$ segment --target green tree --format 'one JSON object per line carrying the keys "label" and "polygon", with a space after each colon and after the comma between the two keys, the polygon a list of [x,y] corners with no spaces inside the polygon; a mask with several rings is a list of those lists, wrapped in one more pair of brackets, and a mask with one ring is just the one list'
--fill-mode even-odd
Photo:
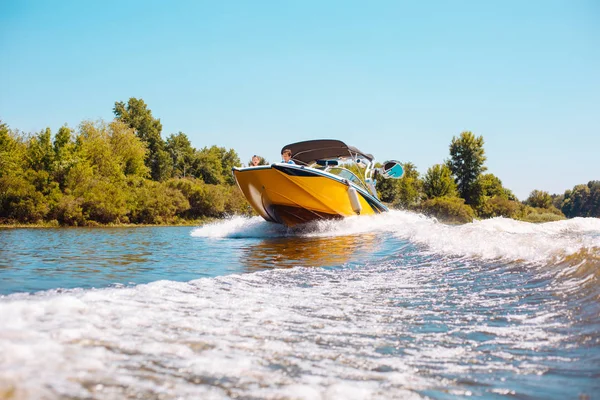
{"label": "green tree", "polygon": [[189,202],[189,207],[184,214],[187,218],[218,217],[223,216],[226,210],[227,190],[227,186],[221,185],[207,184],[198,179],[187,178],[185,179],[173,179],[167,182],[169,187],[179,190]]}
{"label": "green tree", "polygon": [[4,220],[13,221],[24,223],[38,222],[44,218],[49,210],[48,206],[42,193],[39,192],[26,176],[11,174],[6,174],[0,178],[0,221]]}
{"label": "green tree", "polygon": [[49,210],[48,200],[43,193],[54,194],[54,187],[50,184],[49,175],[46,169],[51,170],[52,155],[47,153],[51,132],[47,129],[25,140],[24,136],[10,130],[6,124],[0,123],[0,221],[14,221],[24,223],[37,222],[45,218]]}
{"label": "green tree", "polygon": [[190,204],[185,198],[181,191],[170,187],[169,182],[156,182],[145,180],[142,184],[135,188],[135,195],[129,211],[129,220],[134,223],[157,224],[174,222],[179,217],[177,216],[190,208]]}
{"label": "green tree", "polygon": [[[392,203],[395,201],[398,196],[399,190],[399,184],[397,181],[390,179],[386,179],[382,177],[378,177],[376,184],[376,188],[379,197],[383,202]],[[381,167],[378,164],[377,167]]]}
{"label": "green tree", "polygon": [[97,122],[85,121],[80,124],[80,130],[76,140],[76,156],[78,164],[85,163],[92,168],[94,174],[114,182],[125,182],[127,177],[144,178],[148,176],[148,169],[144,163],[147,152],[146,144],[138,137],[131,128],[119,121],[113,121],[108,124],[102,121]]}
{"label": "green tree", "polygon": [[166,141],[166,149],[172,159],[174,169],[173,170],[174,176],[179,177],[185,177],[191,174],[193,175],[193,166],[195,149],[192,147],[191,143],[186,134],[179,132],[176,134],[171,134]]}
{"label": "green tree", "polygon": [[125,123],[135,130],[136,134],[147,144],[149,151],[146,160],[146,164],[151,172],[152,179],[159,181],[170,178],[172,174],[172,160],[165,148],[165,144],[161,137],[162,125],[159,119],[155,119],[145,103],[142,99],[138,99],[131,97],[126,105],[124,102],[116,102],[113,110],[117,119]]}
{"label": "green tree", "polygon": [[[33,185],[37,194],[28,196],[33,199],[38,199],[37,193],[41,196],[41,201],[44,202],[44,217],[60,195],[60,190],[58,184],[54,181],[55,167],[55,155],[52,143],[52,136],[50,128],[46,128],[37,134],[30,137],[26,142],[25,157],[22,176],[29,184]],[[36,221],[41,218],[36,217],[34,218],[28,218],[28,222]],[[43,208],[36,207],[37,211]]]}
{"label": "green tree", "polygon": [[481,218],[490,218],[497,217],[516,218],[517,214],[520,210],[522,204],[514,200],[508,198],[508,197],[496,195],[488,199],[477,209],[478,215]]}
{"label": "green tree", "polygon": [[509,199],[507,200],[515,201],[519,201],[515,194],[511,190],[507,188],[503,188],[504,194],[502,197]]}
{"label": "green tree", "polygon": [[[151,176],[147,164],[153,139],[155,147],[159,146],[160,130],[159,121],[152,118],[142,101],[133,101],[129,104],[117,104],[115,113],[121,116],[110,123],[83,121],[75,131],[65,125],[61,127],[53,138],[49,128],[34,135],[25,135],[11,129],[0,121],[0,222],[35,223],[52,220],[65,225],[89,225],[131,222],[138,223],[167,223],[176,222],[183,217],[191,218],[220,217],[234,213],[252,214],[252,210],[232,179],[231,167],[241,165],[235,150],[214,146],[196,152],[183,132],[170,136],[162,152],[153,154],[159,165],[176,166],[176,175],[199,175],[209,183],[193,178],[172,179],[157,183],[146,178]],[[171,169],[160,167],[160,171],[166,175]]]}
{"label": "green tree", "polygon": [[50,217],[62,225],[75,226],[83,226],[87,223],[83,214],[83,210],[82,206],[83,200],[69,194],[61,196],[52,209],[50,213]]}
{"label": "green tree", "polygon": [[134,130],[130,128],[124,123],[115,120],[108,125],[109,135],[110,150],[114,159],[119,166],[120,172],[127,177],[146,178],[149,176],[149,170],[145,163],[148,151],[146,144],[140,138],[136,136]]}
{"label": "green tree", "polygon": [[589,206],[588,207],[588,217],[600,218],[600,181],[591,181],[587,183],[590,190],[590,195],[588,199]]}
{"label": "green tree", "polygon": [[471,205],[475,205],[479,202],[478,195],[481,191],[478,180],[479,176],[487,169],[483,165],[486,160],[485,153],[483,148],[484,140],[482,136],[475,137],[472,132],[466,131],[461,133],[459,137],[453,137],[450,147],[450,159],[446,162],[455,178],[460,196],[464,199],[466,204]]}
{"label": "green tree", "polygon": [[130,185],[148,176],[148,169],[144,162],[146,154],[146,144],[137,136],[132,128],[122,122],[115,120],[110,123],[85,121],[80,124],[73,151],[72,162],[64,176],[63,191],[64,195],[55,201],[50,214],[61,223],[72,225],[78,225],[94,223],[119,223],[128,221],[128,213],[133,194]]}
{"label": "green tree", "polygon": [[481,191],[481,195],[490,198],[496,196],[509,199],[511,192],[504,188],[501,180],[493,174],[489,173],[487,174],[481,174],[478,179],[479,183],[479,188]]}
{"label": "green tree", "polygon": [[394,180],[397,188],[397,195],[393,204],[397,207],[412,209],[419,204],[423,196],[422,181],[415,165],[411,162],[401,163],[404,170],[404,176],[400,179]]}
{"label": "green tree", "polygon": [[423,180],[423,190],[427,198],[444,197],[442,196],[453,197],[457,195],[457,191],[456,184],[451,176],[451,172],[447,165],[437,164],[429,168]]}
{"label": "green tree", "polygon": [[27,144],[27,150],[26,155],[28,163],[28,167],[34,170],[39,171],[43,170],[49,173],[52,173],[54,169],[54,149],[51,140],[52,136],[50,128],[47,128],[31,138]]}
{"label": "green tree", "polygon": [[227,184],[231,185],[235,184],[235,180],[232,174],[232,167],[241,165],[239,157],[233,149],[227,150],[223,147],[214,146],[206,147],[196,152],[195,165],[196,177],[203,179],[205,183],[212,184]]}
{"label": "green tree", "polygon": [[77,140],[77,147],[79,158],[81,159],[80,163],[87,163],[92,169],[92,174],[102,178],[114,182],[124,182],[124,175],[118,159],[113,156],[113,149],[111,145],[111,133],[109,125],[102,121],[96,123],[91,121],[83,121],[80,125]]}
{"label": "green tree", "polygon": [[82,200],[81,205],[83,212],[84,218],[89,221],[95,221],[103,224],[127,222],[126,216],[128,211],[127,204],[128,194],[123,185],[116,184],[105,179],[94,179],[86,182],[85,190],[79,191],[79,196]]}
{"label": "green tree", "polygon": [[12,142],[13,139],[9,128],[7,124],[2,122],[2,120],[0,120],[0,151],[5,151]]}
{"label": "green tree", "polygon": [[72,150],[73,145],[74,145],[72,141],[73,137],[73,132],[67,125],[63,125],[59,130],[55,136],[53,146],[56,158],[61,158],[61,153],[67,151]]}
{"label": "green tree", "polygon": [[579,217],[600,217],[600,181],[591,181],[586,184],[577,185],[571,190],[565,191],[564,198],[562,205],[561,210],[568,218]]}
{"label": "green tree", "polygon": [[586,216],[586,211],[587,200],[590,194],[590,190],[588,186],[581,184],[582,185],[577,185],[571,190],[567,190],[565,193],[565,199],[562,206],[561,211],[569,218],[581,216]]}
{"label": "green tree", "polygon": [[212,184],[221,184],[224,182],[223,173],[223,167],[221,161],[221,152],[217,146],[213,146],[209,148],[205,147],[200,150],[196,151],[194,164],[195,176],[202,179],[205,183]]}
{"label": "green tree", "polygon": [[553,206],[560,210],[563,204],[563,202],[565,198],[564,194],[551,194]]}
{"label": "green tree", "polygon": [[0,177],[10,174],[17,174],[23,169],[23,159],[25,151],[25,146],[21,138],[10,130],[9,127],[0,120]]}
{"label": "green tree", "polygon": [[222,171],[225,183],[229,185],[235,185],[235,179],[232,172],[233,167],[237,167],[241,166],[241,162],[239,157],[235,150],[233,149],[226,150],[224,147],[219,148],[221,153],[221,157]]}
{"label": "green tree", "polygon": [[[400,179],[386,179],[382,177],[377,177],[376,189],[381,200],[385,202],[392,203],[396,206],[404,208],[409,208],[419,203],[422,196],[422,183],[415,165],[411,162],[401,163],[404,170],[404,176]],[[378,163],[376,167],[382,167]]]}
{"label": "green tree", "polygon": [[547,209],[553,206],[553,200],[549,193],[545,191],[537,190],[533,190],[530,194],[528,198],[526,199],[525,204],[534,207]]}
{"label": "green tree", "polygon": [[[484,218],[492,216],[504,216],[508,217],[505,212],[507,210],[512,210],[515,206],[510,206],[506,203],[499,200],[500,199],[504,199],[516,202],[516,198],[511,191],[503,187],[502,182],[499,178],[489,172],[488,174],[480,174],[474,186],[474,195],[475,203],[471,205],[476,211],[479,216]],[[487,204],[492,199],[497,199],[491,204]]]}
{"label": "green tree", "polygon": [[54,180],[59,184],[61,188],[64,188],[64,181],[69,169],[73,166],[75,160],[74,156],[75,146],[73,139],[73,131],[68,126],[64,125],[59,130],[55,136],[53,145],[54,153]]}

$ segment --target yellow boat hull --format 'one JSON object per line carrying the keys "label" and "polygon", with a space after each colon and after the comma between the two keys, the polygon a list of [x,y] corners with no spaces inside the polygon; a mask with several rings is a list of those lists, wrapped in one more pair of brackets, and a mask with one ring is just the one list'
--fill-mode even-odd
{"label": "yellow boat hull", "polygon": [[[234,168],[233,172],[239,187],[250,204],[264,219],[290,226],[322,219],[338,219],[358,215],[372,215],[388,209],[365,190],[331,174],[305,167],[274,164],[275,165],[246,168]],[[351,186],[356,192],[353,205],[352,194],[348,194]],[[356,206],[359,201],[360,207]]]}

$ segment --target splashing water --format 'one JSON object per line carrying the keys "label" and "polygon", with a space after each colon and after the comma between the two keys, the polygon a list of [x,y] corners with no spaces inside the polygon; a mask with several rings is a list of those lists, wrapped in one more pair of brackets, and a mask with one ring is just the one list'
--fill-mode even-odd
{"label": "splashing water", "polygon": [[[0,231],[0,276],[7,284],[0,299],[0,398],[166,398],[204,398],[329,399],[499,397],[559,399],[591,396],[600,389],[600,249],[600,219],[576,219],[536,225],[500,218],[452,227],[414,213],[395,211],[382,215],[316,223],[292,230],[257,219],[238,217],[197,228],[150,228],[131,230],[80,231],[66,230]],[[24,282],[47,279],[51,290],[23,292]],[[94,280],[96,289],[80,284]],[[41,251],[33,243],[49,243]],[[75,257],[86,249],[85,257]]]}
{"label": "splashing water", "polygon": [[348,218],[340,221],[321,221],[296,229],[288,229],[280,225],[266,223],[261,217],[248,218],[236,217],[224,222],[214,223],[194,230],[191,236],[217,238],[259,238],[292,236],[299,237],[330,237],[369,234],[390,234],[396,237],[426,246],[430,251],[447,255],[478,257],[485,259],[496,259],[538,261],[550,261],[576,253],[580,251],[600,248],[600,218],[577,218],[569,220],[539,224],[534,224],[503,218],[497,218],[474,222],[470,224],[451,226],[439,223],[434,219],[415,213],[393,210],[388,213],[370,216]]}

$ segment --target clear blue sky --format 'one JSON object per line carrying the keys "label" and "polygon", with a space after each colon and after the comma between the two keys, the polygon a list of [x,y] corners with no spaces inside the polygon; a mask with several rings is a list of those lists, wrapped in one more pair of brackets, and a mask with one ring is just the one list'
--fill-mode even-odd
{"label": "clear blue sky", "polygon": [[282,145],[305,139],[338,138],[375,155],[378,160],[395,159],[414,162],[421,173],[448,157],[451,138],[466,129],[484,137],[488,168],[523,200],[534,188],[556,193],[600,177],[600,0],[551,1],[269,1],[49,1],[1,0],[0,9],[0,118],[12,128],[35,133],[48,125],[54,132],[65,123],[75,128],[84,119],[112,119],[113,102],[141,97],[163,124],[163,138],[182,130],[197,148],[215,144],[236,150],[244,163],[255,153],[277,162]]}

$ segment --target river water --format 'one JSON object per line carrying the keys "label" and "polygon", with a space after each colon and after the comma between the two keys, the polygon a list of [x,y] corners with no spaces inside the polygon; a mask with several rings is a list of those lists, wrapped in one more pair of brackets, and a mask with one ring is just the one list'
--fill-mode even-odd
{"label": "river water", "polygon": [[497,399],[594,399],[600,391],[600,219],[578,219],[534,225],[500,218],[452,227],[414,213],[395,211],[381,215],[321,223],[292,230],[254,218],[237,217],[196,228],[188,227],[0,230],[0,399],[393,399],[447,399],[469,397]]}

